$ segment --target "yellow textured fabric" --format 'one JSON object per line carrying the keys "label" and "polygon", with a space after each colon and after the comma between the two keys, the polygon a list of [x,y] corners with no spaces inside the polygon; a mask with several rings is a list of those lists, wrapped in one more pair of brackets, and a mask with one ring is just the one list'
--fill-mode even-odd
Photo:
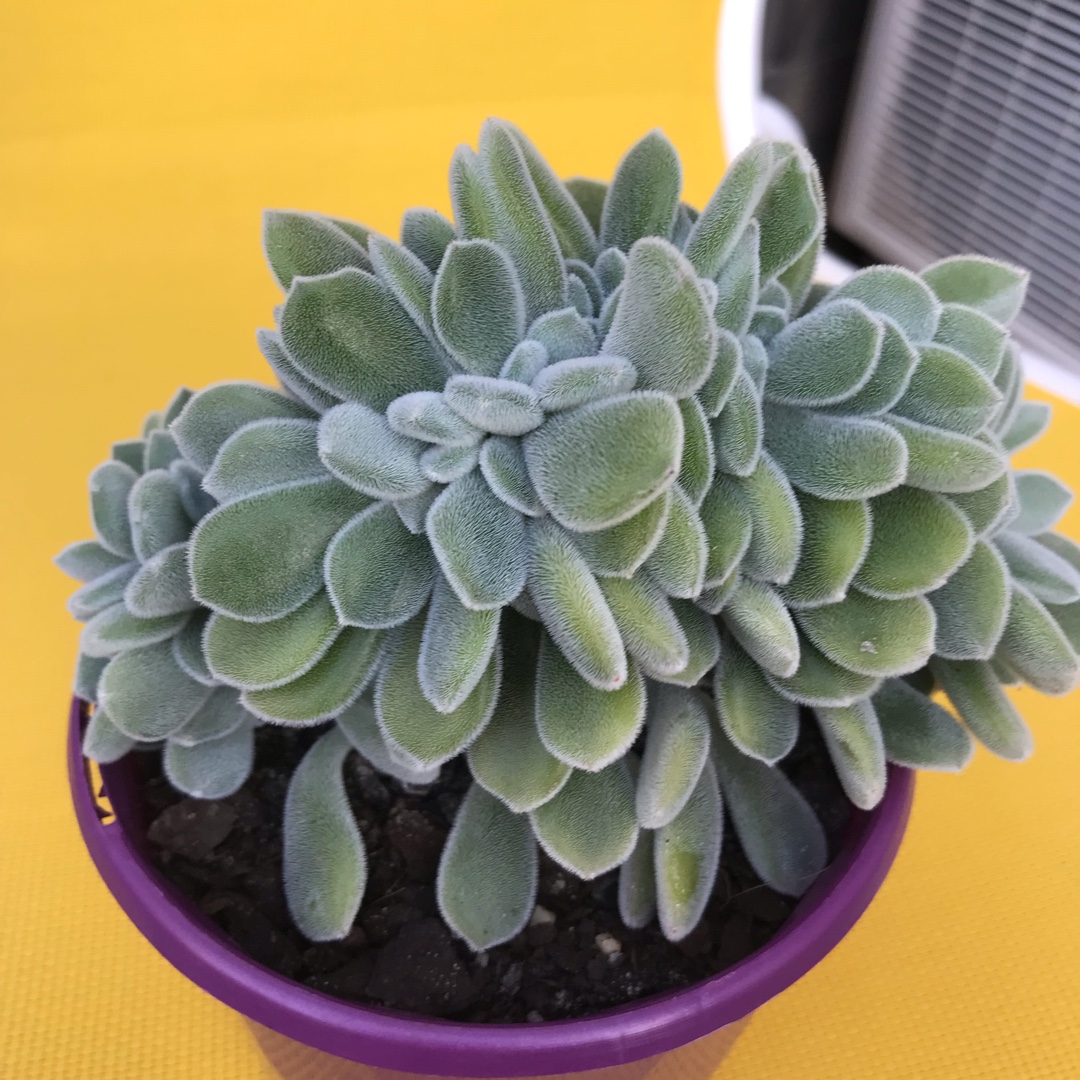
{"label": "yellow textured fabric", "polygon": [[[226,377],[266,377],[253,337],[278,299],[258,250],[260,207],[296,207],[342,213],[391,233],[407,205],[446,207],[445,178],[450,151],[492,113],[524,125],[559,170],[607,176],[625,145],[651,126],[663,126],[685,157],[688,199],[702,203],[722,169],[712,74],[717,5],[709,0],[546,0],[283,2],[276,0],[100,1],[10,0],[0,8],[0,341],[2,353],[2,738],[0,742],[0,1075],[6,1080],[253,1080],[269,1075],[242,1021],[169,968],[130,925],[99,882],[77,835],[63,771],[63,731],[77,629],[62,607],[72,585],[47,563],[61,545],[88,534],[85,477],[114,439],[135,435],[143,413],[163,405],[181,380],[195,387]],[[910,834],[884,892],[849,938],[802,983],[759,1012],[721,1074],[728,1080],[1009,1077],[1060,1080],[1080,1076],[1080,732],[1073,698],[1049,703],[1026,693],[1021,702],[1038,735],[1038,752],[1026,766],[1006,766],[981,753],[965,776],[922,779]],[[1062,407],[1051,435],[1031,457],[1080,484],[1076,412]],[[1076,512],[1066,526],[1080,536]]]}

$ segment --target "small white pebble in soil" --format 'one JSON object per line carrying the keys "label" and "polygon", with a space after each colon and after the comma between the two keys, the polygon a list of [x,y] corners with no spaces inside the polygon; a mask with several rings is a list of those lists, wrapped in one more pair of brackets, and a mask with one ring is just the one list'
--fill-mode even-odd
{"label": "small white pebble in soil", "polygon": [[596,935],[595,940],[596,947],[610,959],[613,960],[621,952],[622,948],[621,942],[608,932],[603,932]]}
{"label": "small white pebble in soil", "polygon": [[477,967],[484,970],[488,966],[489,960],[489,955],[485,952],[480,952],[474,955],[474,961]]}
{"label": "small white pebble in soil", "polygon": [[860,646],[860,651],[864,653],[876,654],[877,650],[876,647],[872,641],[863,641]]}
{"label": "small white pebble in soil", "polygon": [[535,1023],[544,1022],[544,1018],[542,1014],[535,1010],[533,1010],[527,1013],[526,1020],[530,1023]]}
{"label": "small white pebble in soil", "polygon": [[556,921],[556,916],[553,912],[538,904],[535,908],[530,920],[529,925],[533,927],[557,922]]}
{"label": "small white pebble in soil", "polygon": [[558,894],[564,891],[567,883],[565,879],[561,874],[552,880],[550,887],[550,892],[553,894]]}

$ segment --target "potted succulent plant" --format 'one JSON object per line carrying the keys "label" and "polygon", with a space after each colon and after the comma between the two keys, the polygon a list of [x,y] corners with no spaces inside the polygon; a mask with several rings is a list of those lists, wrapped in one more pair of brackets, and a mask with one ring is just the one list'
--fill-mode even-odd
{"label": "potted succulent plant", "polygon": [[[178,395],[90,476],[94,539],[66,548],[57,563],[84,583],[70,603],[83,628],[75,685],[71,778],[85,838],[108,884],[151,941],[200,984],[263,1024],[337,1058],[411,1072],[484,1076],[573,1072],[636,1061],[734,1023],[813,965],[855,921],[886,873],[905,825],[913,768],[958,770],[977,740],[1007,759],[1027,756],[1031,736],[1001,687],[1022,681],[1053,695],[1073,688],[1080,663],[1080,548],[1051,531],[1072,496],[1049,474],[1011,471],[1007,455],[1041,434],[1050,410],[1022,400],[1022,374],[1006,328],[1023,300],[1025,273],[980,257],[948,258],[921,272],[872,266],[835,289],[812,283],[825,218],[814,162],[793,145],[759,142],[738,158],[701,214],[681,201],[680,160],[661,133],[647,134],[622,160],[611,183],[559,179],[520,130],[493,120],[450,164],[453,222],[428,209],[406,211],[399,244],[343,219],[288,211],[265,216],[264,250],[286,298],[257,340],[280,386],[232,382]],[[101,826],[84,780],[81,753],[101,766],[118,825]],[[735,901],[748,892],[780,905],[763,931]],[[733,909],[744,917],[742,947],[724,944],[723,919]]]}

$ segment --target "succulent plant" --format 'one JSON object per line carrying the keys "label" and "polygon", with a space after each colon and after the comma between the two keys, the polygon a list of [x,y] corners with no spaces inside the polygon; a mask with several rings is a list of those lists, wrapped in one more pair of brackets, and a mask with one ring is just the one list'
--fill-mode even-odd
{"label": "succulent plant", "polygon": [[[443,854],[436,891],[447,925],[476,950],[510,939],[534,908],[539,850],[584,879],[620,867],[619,906],[627,926],[658,922],[672,941],[693,930],[712,891],[727,816],[760,877],[786,895],[803,893],[827,860],[822,826],[780,767],[809,708],[851,801],[871,808],[884,793],[887,760],[924,768],[960,769],[977,739],[1004,757],[1023,757],[1031,742],[1000,684],[1020,680],[1061,694],[1076,682],[1080,628],[1080,548],[1050,531],[1071,497],[1050,475],[1010,472],[1006,455],[1041,434],[1049,410],[1021,400],[1022,372],[1005,330],[1024,297],[1023,272],[977,257],[946,259],[922,272],[872,266],[835,289],[811,283],[825,224],[816,166],[798,147],[762,141],[737,158],[701,215],[682,202],[679,157],[661,133],[648,134],[621,160],[611,184],[559,179],[517,128],[489,120],[478,147],[457,150],[449,172],[454,223],[429,209],[406,212],[399,244],[345,219],[285,211],[267,214],[263,238],[272,273],[288,295],[258,342],[282,389],[226,382],[192,395],[169,421],[176,449],[209,500],[188,543],[189,608],[207,607],[200,672],[262,722],[324,729],[293,776],[285,809],[283,867],[287,900],[298,927],[315,941],[347,934],[364,893],[367,857],[344,790],[343,764],[351,750],[406,784],[431,783],[444,763],[464,754],[473,779]],[[966,728],[929,695],[943,687]]]}
{"label": "succulent plant", "polygon": [[133,748],[162,749],[165,773],[176,788],[200,799],[230,795],[249,777],[253,759],[253,729],[260,722],[241,705],[238,693],[212,677],[203,658],[201,637],[207,614],[192,597],[187,566],[187,544],[193,526],[215,503],[202,487],[202,473],[185,460],[168,428],[192,394],[182,389],[164,411],[150,414],[139,438],[113,444],[111,458],[94,469],[90,477],[90,502],[95,538],[70,545],[55,559],[60,568],[85,584],[69,598],[69,611],[83,623],[74,687],[75,694],[95,706],[84,737],[83,753],[103,765],[117,760]]}

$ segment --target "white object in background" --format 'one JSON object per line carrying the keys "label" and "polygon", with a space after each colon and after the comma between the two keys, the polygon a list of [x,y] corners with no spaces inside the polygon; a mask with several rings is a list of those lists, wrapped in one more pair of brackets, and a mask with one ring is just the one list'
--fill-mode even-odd
{"label": "white object in background", "polygon": [[[765,0],[722,0],[716,49],[718,110],[720,116],[725,157],[729,162],[757,137],[784,138],[806,144],[800,126],[788,110],[762,93],[761,81]],[[1020,351],[1026,378],[1030,383],[1074,405],[1080,405],[1080,378],[1056,364],[1025,350]],[[854,272],[855,266],[826,249],[819,260],[816,278],[830,284],[839,284]]]}

